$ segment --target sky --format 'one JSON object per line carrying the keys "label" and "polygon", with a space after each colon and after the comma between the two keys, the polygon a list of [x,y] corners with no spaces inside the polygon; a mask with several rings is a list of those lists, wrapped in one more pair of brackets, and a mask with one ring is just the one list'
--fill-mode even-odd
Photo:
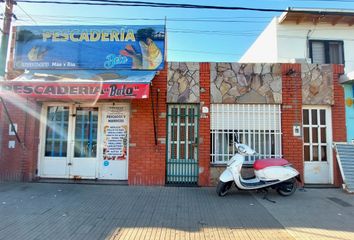
{"label": "sky", "polygon": [[[16,25],[140,25],[160,25],[165,23],[166,17],[167,41],[167,61],[221,62],[233,62],[238,61],[245,51],[250,47],[257,37],[268,24],[274,16],[278,16],[282,13],[272,13],[247,11],[220,10],[165,8],[106,6],[93,6],[44,4],[24,3],[19,2],[13,9],[18,19],[12,23]],[[255,0],[195,0],[191,1],[171,0],[144,0],[165,3],[179,3],[226,6],[240,7],[285,9],[289,7],[323,8],[350,9],[354,11],[354,0]],[[5,4],[0,4],[2,10]]]}

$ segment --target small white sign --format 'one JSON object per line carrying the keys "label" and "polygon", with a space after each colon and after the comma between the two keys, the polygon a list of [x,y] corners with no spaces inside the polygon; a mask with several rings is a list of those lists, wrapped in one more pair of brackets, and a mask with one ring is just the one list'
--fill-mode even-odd
{"label": "small white sign", "polygon": [[9,141],[8,144],[8,148],[11,149],[15,148],[15,141]]}
{"label": "small white sign", "polygon": [[298,125],[294,125],[293,128],[293,136],[301,136],[301,127]]}
{"label": "small white sign", "polygon": [[209,113],[209,108],[205,106],[203,107],[202,108],[202,113]]}
{"label": "small white sign", "polygon": [[10,136],[14,136],[15,134],[15,132],[16,130],[17,133],[17,123],[13,123],[14,128],[15,130],[15,131],[14,131],[13,132],[12,126],[13,125],[9,124],[9,134]]}

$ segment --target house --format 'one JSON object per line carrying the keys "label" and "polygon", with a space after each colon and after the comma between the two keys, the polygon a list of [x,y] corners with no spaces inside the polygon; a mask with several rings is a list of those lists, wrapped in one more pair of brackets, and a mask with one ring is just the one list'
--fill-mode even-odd
{"label": "house", "polygon": [[345,90],[347,139],[348,142],[354,142],[354,108],[353,103],[354,95],[354,55],[352,54],[354,51],[354,10],[330,9],[290,8],[280,16],[274,18],[251,46],[240,59],[240,62],[269,62],[292,63],[340,64],[345,64],[345,75],[341,76],[341,82]]}
{"label": "house", "polygon": [[[0,83],[0,95],[2,99],[0,107],[0,175],[14,180],[30,180],[56,178],[61,179],[122,180],[131,185],[163,185],[167,184],[208,186],[213,184],[235,152],[233,138],[236,133],[240,141],[251,146],[259,154],[256,158],[286,158],[305,178],[305,183],[322,183],[340,186],[341,182],[335,156],[331,150],[332,140],[345,142],[344,92],[339,82],[339,75],[343,73],[343,65],[274,63],[222,63],[164,62],[164,67],[153,72],[115,69],[97,69],[98,64],[104,65],[107,55],[104,51],[112,48],[99,46],[95,48],[83,45],[78,53],[60,42],[45,42],[47,49],[21,42],[22,38],[13,36],[13,41],[10,51],[7,80]],[[84,62],[78,66],[86,65],[86,69],[71,69],[59,64],[51,65],[54,60],[56,64],[61,58],[50,57],[54,48],[60,53],[71,52],[68,56],[62,55],[65,64],[76,54],[86,53],[82,48],[96,55],[92,62]],[[312,166],[319,171],[309,173],[303,163],[303,155],[311,155],[313,162]],[[132,46],[123,45],[121,53],[132,53]],[[48,26],[34,26],[35,32],[48,30]],[[38,36],[30,35],[34,42],[42,43]],[[45,70],[35,67],[46,63],[49,67]],[[250,164],[256,159],[253,155],[246,160]],[[35,57],[37,61],[28,61],[29,57]],[[304,139],[301,135],[302,121],[303,125]],[[21,44],[26,48],[19,52]],[[138,64],[133,61],[129,68]],[[66,26],[68,30],[78,27]],[[21,34],[19,27],[15,33]]]}
{"label": "house", "polygon": [[[301,63],[303,68],[302,73],[305,77],[309,69],[313,68],[314,64],[344,64],[346,73],[340,76],[340,81],[344,89],[346,128],[347,142],[354,142],[354,108],[353,104],[354,84],[354,57],[353,53],[354,49],[354,10],[332,9],[317,9],[295,8],[288,8],[283,14],[273,19],[241,58],[240,62],[257,62]],[[327,108],[327,111],[333,111],[333,103],[322,101],[307,101],[306,96],[309,92],[319,96],[326,93],[326,87],[322,86],[321,88],[316,81],[311,83],[308,91],[302,89],[302,102],[303,106],[302,119],[304,146],[303,150],[304,154],[304,164],[305,182],[316,183],[318,179],[312,179],[316,172],[325,170],[322,167],[326,167],[327,163],[323,162],[320,168],[316,155],[321,155],[321,142],[319,138],[322,129],[316,132],[314,126],[320,127],[321,124],[316,124],[310,122],[316,120],[315,112]],[[340,142],[333,136],[333,142]],[[303,85],[307,83],[303,81]]]}

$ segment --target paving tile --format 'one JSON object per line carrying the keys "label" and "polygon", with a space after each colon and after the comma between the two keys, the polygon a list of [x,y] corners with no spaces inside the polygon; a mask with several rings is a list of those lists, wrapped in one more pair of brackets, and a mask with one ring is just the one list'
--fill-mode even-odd
{"label": "paving tile", "polygon": [[[256,198],[286,229],[294,238],[299,239],[323,240],[327,239],[354,240],[354,195],[345,193],[340,189],[313,189],[309,188],[304,191],[297,191],[292,197],[282,197],[275,194],[268,196],[277,203],[265,201],[258,197]],[[330,200],[332,199],[336,199],[336,201]]]}
{"label": "paving tile", "polygon": [[233,190],[230,194],[222,198],[217,196],[214,188],[147,187],[139,186],[37,183],[1,183],[0,188],[0,239],[27,239],[31,240],[48,239],[86,239],[132,240],[141,239],[152,240],[185,239],[189,240],[246,239],[292,240],[297,239],[332,239],[337,236],[341,239],[354,239],[354,204],[353,195],[343,195],[341,191],[337,189],[308,190],[304,192],[297,191],[293,196],[287,198],[281,197],[274,193],[268,196],[277,203],[263,200],[261,195]]}

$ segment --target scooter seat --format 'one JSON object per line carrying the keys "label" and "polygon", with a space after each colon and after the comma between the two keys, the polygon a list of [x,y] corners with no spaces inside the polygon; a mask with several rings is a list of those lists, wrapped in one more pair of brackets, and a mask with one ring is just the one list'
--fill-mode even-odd
{"label": "scooter seat", "polygon": [[263,169],[267,167],[276,166],[283,166],[288,164],[290,163],[286,160],[282,158],[269,158],[265,159],[259,159],[255,161],[253,166],[255,170],[259,170]]}

